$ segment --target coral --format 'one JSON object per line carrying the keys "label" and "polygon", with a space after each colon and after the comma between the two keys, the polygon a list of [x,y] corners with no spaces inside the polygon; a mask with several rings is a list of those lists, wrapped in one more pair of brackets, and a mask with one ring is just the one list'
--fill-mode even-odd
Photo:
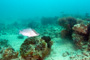
{"label": "coral", "polygon": [[18,52],[15,52],[13,48],[8,48],[4,50],[3,51],[1,60],[6,60],[7,59],[8,60],[13,59],[18,57]]}
{"label": "coral", "polygon": [[45,40],[46,44],[47,42],[48,48],[51,48],[52,42],[51,43],[51,38],[48,36],[44,36],[40,38],[44,40]]}
{"label": "coral", "polygon": [[67,21],[66,18],[60,18],[58,22],[59,22],[59,25],[64,27],[65,29],[67,25],[67,23],[66,25]]}
{"label": "coral", "polygon": [[47,42],[47,43],[52,40],[51,39],[49,36],[44,36],[40,38],[44,39],[42,40],[46,40],[44,41]]}
{"label": "coral", "polygon": [[69,33],[70,32],[66,30],[62,30],[61,33],[61,38],[65,38],[69,36],[70,36]]}
{"label": "coral", "polygon": [[61,37],[64,38],[69,37],[71,39],[72,32],[73,32],[72,28],[77,22],[77,20],[75,18],[71,17],[67,17],[65,18],[60,18],[58,22],[59,22],[59,25],[64,27],[65,29],[61,31]]}
{"label": "coral", "polygon": [[76,19],[72,17],[69,17],[65,19],[67,20],[70,27],[71,29],[73,26],[74,25],[77,23]]}
{"label": "coral", "polygon": [[83,42],[85,37],[84,36],[79,34],[75,32],[73,32],[72,37],[73,40],[77,47],[82,48]]}
{"label": "coral", "polygon": [[[74,41],[74,42],[77,47],[81,49],[83,49],[90,50],[90,24],[88,22],[81,19],[77,19],[70,17],[66,17],[68,18],[63,18],[59,19],[59,25],[64,27],[65,29],[61,31],[61,37],[63,38],[67,38],[65,37],[70,38]],[[77,23],[78,23],[78,24],[77,25]]]}
{"label": "coral", "polygon": [[90,49],[88,43],[90,39],[89,38],[89,32],[90,34],[89,29],[89,25],[81,24],[78,24],[74,25],[72,29],[74,30],[73,35],[72,33],[72,38],[76,45],[82,49],[90,50],[88,49]]}
{"label": "coral", "polygon": [[66,18],[60,18],[59,21],[58,21],[60,26],[62,26],[68,30],[72,30],[72,28],[77,22],[78,21],[74,18],[72,17],[68,17]]}
{"label": "coral", "polygon": [[[81,48],[85,48],[86,49],[87,48],[87,50],[90,49],[90,48],[89,44],[88,47],[87,47],[87,43],[90,42],[90,36],[89,38],[90,32],[90,24],[88,22],[81,19],[76,19],[72,17],[69,17],[65,18],[58,19],[60,20],[58,21],[60,26],[63,26],[65,29],[61,31],[61,37],[63,38],[67,38],[65,37],[73,39],[74,42],[77,47]],[[78,23],[78,24],[77,25],[77,23]],[[85,43],[86,43],[86,44],[85,45]]]}
{"label": "coral", "polygon": [[27,38],[21,46],[20,49],[20,55],[26,60],[30,59],[29,60],[31,59],[32,60],[34,59],[35,60],[44,60],[42,59],[50,53],[50,48],[46,45],[48,45],[47,41],[46,43],[45,40],[44,40],[39,37],[29,37],[31,38]]}
{"label": "coral", "polygon": [[74,25],[72,29],[75,31],[79,32],[77,33],[87,34],[88,30],[88,26],[83,24],[78,24]]}

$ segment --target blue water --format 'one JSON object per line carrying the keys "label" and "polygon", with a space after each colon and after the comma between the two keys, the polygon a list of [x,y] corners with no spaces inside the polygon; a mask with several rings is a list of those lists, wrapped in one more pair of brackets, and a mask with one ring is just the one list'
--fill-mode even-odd
{"label": "blue water", "polygon": [[63,13],[62,12],[70,14],[83,14],[84,15],[86,13],[90,13],[90,0],[0,0],[0,19],[5,19],[6,20],[11,19],[15,19],[28,18],[32,18],[46,16],[46,17],[49,16],[59,16]]}

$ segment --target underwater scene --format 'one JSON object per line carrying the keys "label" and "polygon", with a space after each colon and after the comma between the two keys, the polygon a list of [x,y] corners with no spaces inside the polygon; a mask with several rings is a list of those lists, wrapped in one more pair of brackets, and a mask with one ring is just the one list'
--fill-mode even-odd
{"label": "underwater scene", "polygon": [[90,0],[0,0],[0,60],[90,60]]}

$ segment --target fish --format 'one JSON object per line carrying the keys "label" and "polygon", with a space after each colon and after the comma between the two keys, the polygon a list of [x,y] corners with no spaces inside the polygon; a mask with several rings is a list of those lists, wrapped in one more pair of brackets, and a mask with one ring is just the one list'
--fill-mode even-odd
{"label": "fish", "polygon": [[38,33],[33,29],[29,28],[25,29],[24,29],[20,31],[19,30],[19,34],[22,34],[24,36],[31,37],[38,36],[40,34]]}

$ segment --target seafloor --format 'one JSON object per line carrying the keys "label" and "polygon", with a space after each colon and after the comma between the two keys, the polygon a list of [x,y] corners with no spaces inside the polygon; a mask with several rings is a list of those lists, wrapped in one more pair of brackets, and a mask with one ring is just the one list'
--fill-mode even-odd
{"label": "seafloor", "polygon": [[[81,45],[79,46],[75,45],[78,44],[74,42],[73,39],[72,39],[69,37],[66,37],[66,35],[68,36],[68,35],[67,33],[62,39],[61,32],[61,31],[65,29],[66,28],[62,26],[64,25],[60,25],[58,22],[58,19],[61,19],[59,18],[55,19],[50,17],[48,20],[48,17],[47,19],[46,17],[47,21],[40,21],[44,19],[45,19],[45,17],[39,21],[34,20],[30,21],[31,20],[25,20],[25,21],[23,20],[20,22],[17,21],[9,24],[5,23],[0,23],[0,59],[2,60],[6,60],[2,58],[9,58],[7,57],[3,57],[6,56],[6,55],[3,56],[4,52],[5,52],[4,50],[8,48],[13,48],[13,50],[17,52],[18,50],[18,53],[20,50],[20,48],[22,44],[28,37],[20,35],[19,32],[19,31],[27,28],[31,28],[33,29],[40,34],[39,37],[45,36],[49,36],[51,37],[51,41],[53,41],[53,43],[50,49],[51,49],[50,54],[48,54],[45,58],[44,56],[43,60],[90,60],[90,54],[89,49],[85,50],[87,49],[82,50],[82,48],[77,48],[80,47],[81,47]],[[19,59],[24,60],[20,58],[20,52],[18,55],[18,57],[16,58],[12,58],[12,59],[9,57],[11,59],[5,59],[7,60],[21,60]],[[76,19],[80,20],[79,19],[84,21],[84,18],[74,18]],[[66,22],[59,22],[63,24]],[[55,20],[54,23],[52,20]],[[49,21],[50,18],[51,20]],[[64,18],[66,18],[65,16]],[[68,23],[67,24],[68,26]]]}

